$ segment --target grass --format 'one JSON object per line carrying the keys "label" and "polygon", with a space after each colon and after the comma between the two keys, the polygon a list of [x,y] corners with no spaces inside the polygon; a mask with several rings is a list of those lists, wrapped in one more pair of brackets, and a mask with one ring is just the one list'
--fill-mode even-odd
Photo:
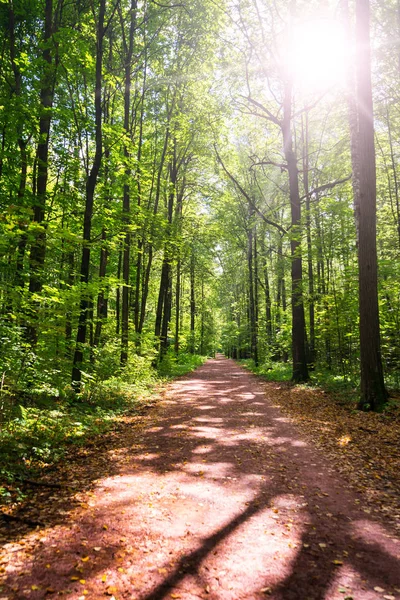
{"label": "grass", "polygon": [[[329,393],[339,396],[341,401],[345,401],[351,403],[358,400],[359,386],[352,378],[347,375],[342,375],[322,368],[318,368],[310,372],[310,382],[306,385],[309,387],[318,387]],[[239,361],[243,366],[267,381],[271,381],[282,382],[291,380],[292,372],[292,363],[268,362],[255,367],[253,360],[248,359]]]}

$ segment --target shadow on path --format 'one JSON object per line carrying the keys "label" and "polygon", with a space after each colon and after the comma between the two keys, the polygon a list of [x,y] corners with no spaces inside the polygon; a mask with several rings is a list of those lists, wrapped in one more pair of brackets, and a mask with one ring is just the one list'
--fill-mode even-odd
{"label": "shadow on path", "polygon": [[12,558],[6,562],[3,592],[9,598],[42,598],[57,591],[69,598],[100,598],[107,594],[116,598],[151,600],[174,598],[246,599],[268,597],[281,600],[327,600],[353,596],[354,600],[381,599],[383,593],[400,598],[400,545],[393,535],[366,513],[329,463],[302,439],[298,432],[265,395],[262,384],[232,361],[219,357],[209,361],[194,373],[172,384],[160,407],[154,409],[133,428],[125,427],[117,436],[84,460],[82,479],[85,496],[74,497],[79,507],[57,513],[45,530],[28,534],[7,548]]}

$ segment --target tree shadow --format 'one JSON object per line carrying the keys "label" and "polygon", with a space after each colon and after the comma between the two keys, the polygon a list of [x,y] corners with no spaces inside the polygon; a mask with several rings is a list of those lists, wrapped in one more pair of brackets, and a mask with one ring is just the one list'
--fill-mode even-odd
{"label": "tree shadow", "polygon": [[[142,419],[143,427],[123,426],[117,437],[107,436],[102,449],[74,464],[80,479],[73,493],[63,490],[62,510],[47,516],[48,526],[24,537],[26,548],[32,538],[32,555],[11,561],[6,570],[3,590],[17,598],[25,597],[21,590],[29,590],[31,599],[42,598],[48,588],[75,599],[85,585],[99,597],[110,587],[118,589],[117,598],[163,599],[174,593],[183,598],[206,597],[212,599],[266,597],[262,589],[278,600],[306,599],[325,600],[338,584],[366,589],[362,600],[378,597],[372,590],[377,585],[388,591],[400,586],[399,547],[391,535],[360,508],[353,493],[348,490],[333,469],[303,439],[278,409],[265,401],[263,389],[256,379],[226,359],[209,361],[194,373],[177,381],[161,406]],[[91,502],[89,493],[96,493],[97,499]],[[12,539],[23,541],[17,532]],[[73,502],[77,508],[67,506]]]}

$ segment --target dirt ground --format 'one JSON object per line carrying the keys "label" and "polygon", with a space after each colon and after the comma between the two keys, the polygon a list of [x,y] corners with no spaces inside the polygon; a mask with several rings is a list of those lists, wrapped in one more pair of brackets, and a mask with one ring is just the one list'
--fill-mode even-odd
{"label": "dirt ground", "polygon": [[[400,535],[364,505],[337,465],[321,451],[275,403],[272,386],[268,387],[232,361],[218,355],[190,375],[169,385],[162,400],[142,416],[121,424],[114,432],[83,451],[64,467],[62,488],[35,488],[23,515],[32,525],[14,522],[0,534],[3,545],[0,566],[0,600],[29,598],[34,600],[61,596],[66,599],[160,600],[169,598],[222,600],[271,598],[275,600],[400,600]],[[35,520],[43,524],[33,528]]]}

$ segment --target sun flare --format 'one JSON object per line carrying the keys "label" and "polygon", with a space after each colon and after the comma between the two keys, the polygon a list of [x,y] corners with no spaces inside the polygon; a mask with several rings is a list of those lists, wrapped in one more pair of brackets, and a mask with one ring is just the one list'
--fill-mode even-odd
{"label": "sun flare", "polygon": [[304,91],[324,90],[335,86],[344,84],[346,75],[346,69],[351,54],[344,30],[339,22],[325,18],[319,18],[296,23],[290,40],[289,57],[290,68],[295,82]]}

